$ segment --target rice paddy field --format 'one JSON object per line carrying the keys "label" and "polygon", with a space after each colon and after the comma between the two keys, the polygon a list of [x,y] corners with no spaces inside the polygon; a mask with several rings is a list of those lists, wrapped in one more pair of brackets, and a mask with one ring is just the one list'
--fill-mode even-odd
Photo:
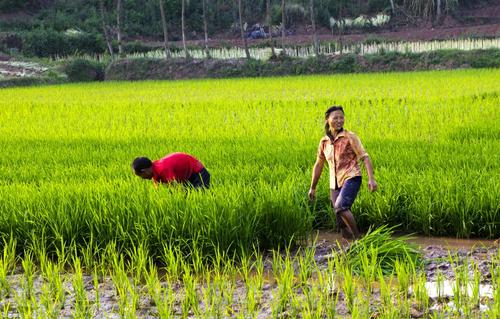
{"label": "rice paddy field", "polygon": [[[386,231],[372,231],[345,253],[331,248],[331,256],[322,261],[315,258],[317,245],[310,245],[316,227],[332,228],[334,219],[328,200],[328,174],[326,166],[319,185],[317,202],[308,202],[307,193],[318,144],[324,133],[324,112],[331,104],[343,105],[346,112],[346,128],[357,133],[371,157],[380,189],[375,193],[368,193],[365,180],[352,210],[363,232],[387,224],[394,230],[437,236],[498,238],[500,234],[500,69],[427,72],[164,82],[101,83],[5,89],[0,91],[0,240],[0,297],[3,317],[86,317],[193,317],[298,317],[311,318],[345,316],[362,319],[376,313],[383,318],[481,316],[497,319],[500,315],[500,279],[498,250],[486,249],[481,253],[486,264],[467,256],[441,256],[454,271],[450,279],[438,272],[433,282],[453,280],[451,297],[443,295],[444,288],[437,288],[437,297],[430,297],[420,251],[402,241],[388,239]],[[193,154],[203,162],[213,177],[210,191],[193,191],[178,185],[158,187],[133,175],[130,164],[137,155],[156,159],[176,150]],[[100,296],[114,300],[109,308]]]}

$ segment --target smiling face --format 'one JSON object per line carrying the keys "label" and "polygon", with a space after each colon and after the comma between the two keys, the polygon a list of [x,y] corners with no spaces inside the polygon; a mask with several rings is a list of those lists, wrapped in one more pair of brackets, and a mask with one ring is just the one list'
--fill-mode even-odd
{"label": "smiling face", "polygon": [[327,118],[327,122],[332,132],[338,132],[343,128],[344,122],[344,115],[343,111],[339,110],[338,110],[331,112]]}

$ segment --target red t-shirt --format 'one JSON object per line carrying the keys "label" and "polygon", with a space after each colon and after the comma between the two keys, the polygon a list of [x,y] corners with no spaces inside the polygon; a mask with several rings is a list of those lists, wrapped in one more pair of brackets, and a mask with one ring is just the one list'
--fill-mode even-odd
{"label": "red t-shirt", "polygon": [[193,174],[198,173],[204,168],[203,164],[193,156],[183,153],[172,153],[159,160],[153,161],[152,167],[153,173],[153,180],[156,182],[160,182],[167,183],[175,180],[179,182],[187,181]]}

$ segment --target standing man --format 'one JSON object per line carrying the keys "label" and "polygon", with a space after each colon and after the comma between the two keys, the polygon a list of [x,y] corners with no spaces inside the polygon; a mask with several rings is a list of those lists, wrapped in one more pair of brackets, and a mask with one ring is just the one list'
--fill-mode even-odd
{"label": "standing man", "polygon": [[359,237],[359,233],[355,219],[351,211],[351,207],[357,195],[361,185],[362,179],[362,173],[358,162],[363,161],[367,170],[368,178],[368,189],[373,192],[377,189],[377,184],[374,177],[372,164],[359,139],[353,132],[348,131],[343,128],[344,122],[344,112],[342,106],[332,106],[325,112],[325,132],[326,136],[321,139],[317,154],[317,158],[313,168],[311,186],[308,195],[312,201],[315,197],[317,184],[321,175],[325,160],[327,161],[330,169],[330,199],[336,215],[337,224],[341,231],[343,238],[348,239],[350,238],[355,239]]}
{"label": "standing man", "polygon": [[132,164],[132,168],[135,174],[145,179],[152,179],[156,183],[165,183],[178,182],[184,184],[193,186],[195,188],[208,188],[210,184],[210,174],[199,160],[188,154],[178,152],[167,155],[161,159],[152,161],[146,157],[138,157],[133,160]]}

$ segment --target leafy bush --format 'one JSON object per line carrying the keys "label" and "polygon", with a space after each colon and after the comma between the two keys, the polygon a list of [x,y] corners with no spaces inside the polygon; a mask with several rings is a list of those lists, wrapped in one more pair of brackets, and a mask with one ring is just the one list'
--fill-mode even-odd
{"label": "leafy bush", "polygon": [[64,66],[64,72],[67,74],[69,81],[74,82],[100,81],[104,80],[104,65],[101,63],[90,61],[83,59],[76,59],[71,61]]}
{"label": "leafy bush", "polygon": [[42,29],[24,33],[23,40],[23,53],[28,56],[46,57],[65,56],[77,53],[84,53],[91,54],[104,52],[105,48],[105,44],[101,35],[95,34],[81,33],[74,35],[69,35],[49,29]]}
{"label": "leafy bush", "polygon": [[153,51],[161,49],[161,47],[155,47],[144,45],[142,42],[138,41],[131,41],[133,42],[128,42],[123,45],[123,48],[126,53],[146,53],[150,51]]}
{"label": "leafy bush", "polygon": [[331,68],[333,72],[338,73],[351,73],[356,72],[357,68],[357,63],[356,56],[352,54],[347,54],[349,55],[344,55],[340,57],[337,61],[332,64]]}

